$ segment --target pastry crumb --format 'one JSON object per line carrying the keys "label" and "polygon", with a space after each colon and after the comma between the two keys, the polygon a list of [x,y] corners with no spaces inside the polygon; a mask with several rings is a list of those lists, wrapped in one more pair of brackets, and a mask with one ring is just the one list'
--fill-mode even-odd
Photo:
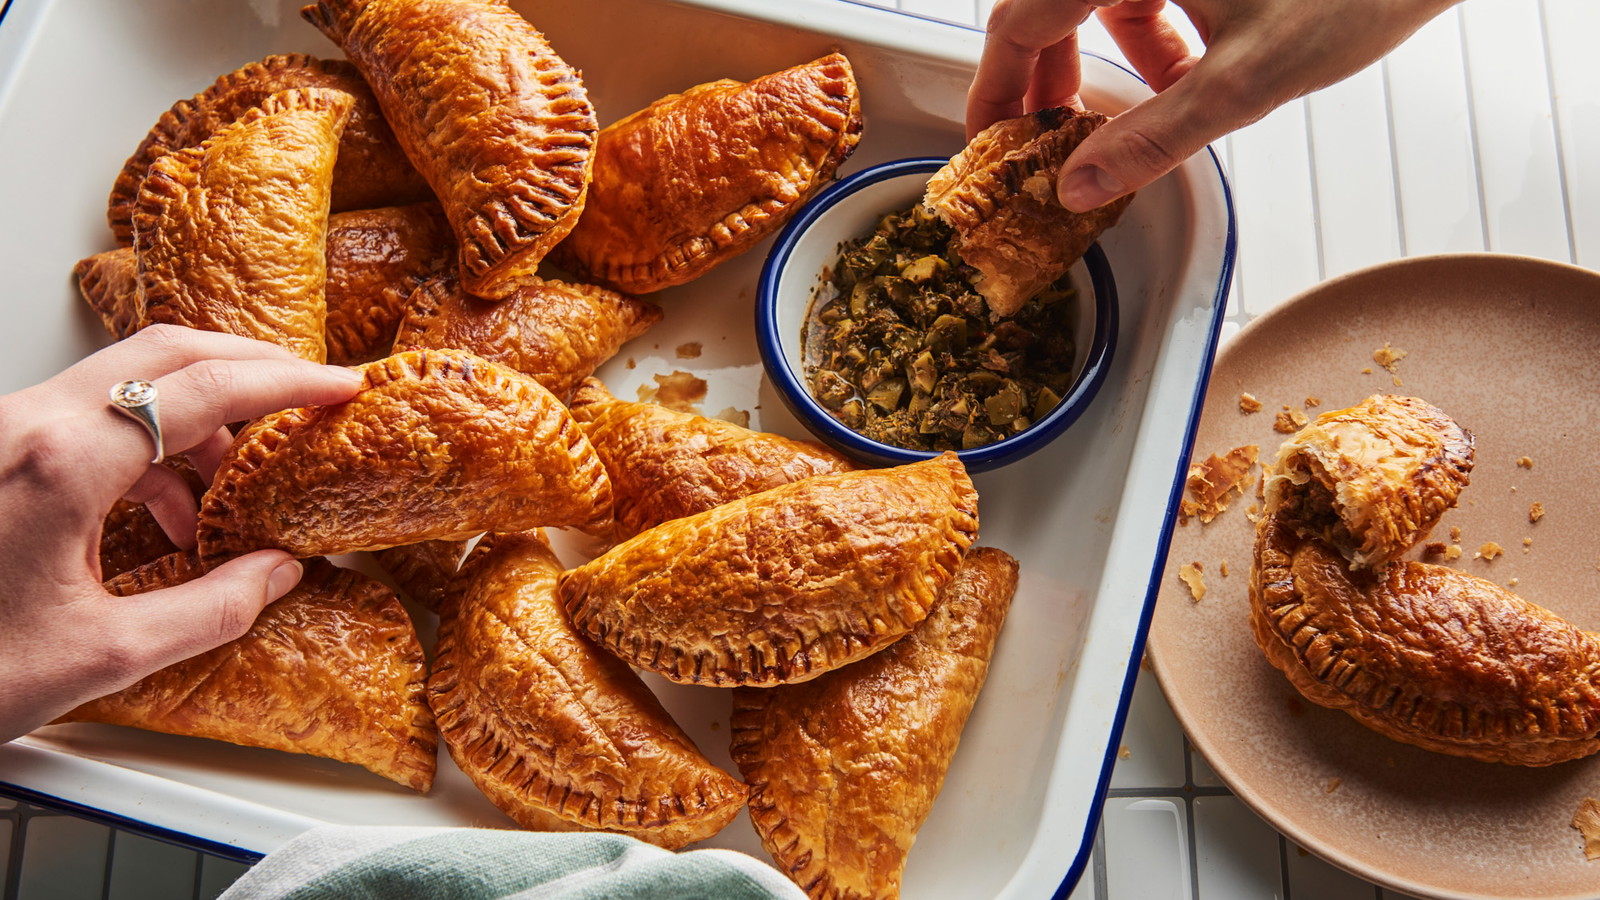
{"label": "pastry crumb", "polygon": [[1460,527],[1452,525],[1449,529],[1450,538],[1454,542],[1459,542],[1462,534]]}
{"label": "pastry crumb", "polygon": [[1224,560],[1219,562],[1219,574],[1223,577],[1228,577],[1229,571],[1227,562]]}
{"label": "pastry crumb", "polygon": [[1131,758],[1131,752],[1127,745],[1123,744],[1118,747],[1117,756],[1119,760],[1126,760]]}
{"label": "pastry crumb", "polygon": [[1444,555],[1445,561],[1453,561],[1459,559],[1463,552],[1460,546],[1454,545],[1450,545],[1445,550]]}
{"label": "pastry crumb", "polygon": [[1247,520],[1253,524],[1258,523],[1260,518],[1260,510],[1257,504],[1252,504],[1246,509],[1245,514]]}
{"label": "pastry crumb", "polygon": [[1398,363],[1408,355],[1406,351],[1394,348],[1386,341],[1383,347],[1373,352],[1372,357],[1374,362],[1393,374]]}
{"label": "pastry crumb", "polygon": [[713,418],[748,429],[751,417],[749,412],[732,407],[728,407],[716,414]]}
{"label": "pastry crumb", "polygon": [[1525,537],[1522,541],[1523,547],[1529,547],[1533,542],[1532,537]]}
{"label": "pastry crumb", "polygon": [[1324,789],[1326,794],[1331,794],[1338,790],[1342,783],[1342,778],[1334,777],[1327,782]]}
{"label": "pastry crumb", "polygon": [[1591,861],[1600,859],[1600,802],[1591,797],[1585,797],[1579,804],[1571,823],[1572,827],[1578,830],[1583,837],[1585,857]]}
{"label": "pastry crumb", "polygon": [[701,356],[703,348],[701,342],[687,342],[678,346],[675,350],[676,356],[681,359],[694,359]]}
{"label": "pastry crumb", "polygon": [[1276,416],[1273,428],[1279,433],[1292,434],[1305,426],[1309,420],[1303,412],[1285,406]]}
{"label": "pastry crumb", "polygon": [[1522,456],[1516,460],[1516,465],[1521,468],[1530,469],[1533,467],[1533,460],[1527,456]]}
{"label": "pastry crumb", "polygon": [[1424,553],[1428,556],[1440,556],[1446,553],[1448,545],[1441,541],[1428,542],[1424,546]]}
{"label": "pastry crumb", "polygon": [[1538,522],[1545,514],[1544,508],[1541,502],[1536,501],[1531,504],[1528,515],[1530,523]]}
{"label": "pastry crumb", "polygon": [[1251,414],[1262,410],[1262,404],[1258,399],[1248,392],[1244,392],[1239,395],[1238,404],[1242,413]]}
{"label": "pastry crumb", "polygon": [[1520,582],[1520,578],[1514,577],[1508,580],[1508,588],[1516,588]]}
{"label": "pastry crumb", "polygon": [[1200,602],[1206,594],[1206,588],[1203,582],[1203,565],[1199,562],[1193,562],[1182,565],[1179,570],[1179,577],[1187,586],[1194,602]]}
{"label": "pastry crumb", "polygon": [[629,370],[636,368],[637,363],[635,359],[630,357],[625,360],[625,368]]}
{"label": "pastry crumb", "polygon": [[1504,553],[1504,549],[1494,541],[1484,542],[1475,554],[1473,558],[1480,558],[1486,561],[1491,561]]}
{"label": "pastry crumb", "polygon": [[1221,456],[1214,454],[1190,467],[1186,483],[1187,495],[1180,503],[1179,512],[1180,522],[1186,522],[1189,517],[1197,516],[1203,524],[1209,524],[1228,507],[1232,494],[1236,492],[1243,496],[1243,486],[1257,460],[1259,446],[1252,444],[1231,449]]}
{"label": "pastry crumb", "polygon": [[1322,401],[1317,397],[1312,396],[1306,398],[1303,405],[1308,408],[1320,407]]}
{"label": "pastry crumb", "polygon": [[1367,375],[1372,375],[1374,370],[1370,367],[1365,367],[1360,370],[1360,374]]}
{"label": "pastry crumb", "polygon": [[687,372],[675,371],[667,375],[655,375],[651,377],[656,383],[656,387],[641,385],[637,391],[640,402],[654,402],[664,407],[680,412],[699,413],[698,404],[707,397],[707,381]]}

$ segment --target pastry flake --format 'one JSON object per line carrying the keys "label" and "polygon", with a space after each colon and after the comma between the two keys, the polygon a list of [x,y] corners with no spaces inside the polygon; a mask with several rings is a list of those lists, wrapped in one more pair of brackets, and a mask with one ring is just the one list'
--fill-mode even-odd
{"label": "pastry flake", "polygon": [[119,341],[137,332],[141,313],[137,292],[137,261],[132,247],[125,247],[92,255],[77,262],[73,270],[81,295],[99,317],[109,334]]}
{"label": "pastry flake", "polygon": [[222,127],[238,119],[276,92],[299,88],[335,89],[353,97],[350,115],[340,139],[333,177],[331,208],[336,211],[363,209],[420,201],[431,197],[427,186],[400,149],[371,92],[355,67],[347,61],[321,59],[303,54],[274,55],[219,77],[210,87],[189,99],[179,101],[163,113],[118,174],[109,197],[107,218],[119,246],[133,245],[132,217],[138,191],[153,161],[166,153],[197,146]]}
{"label": "pastry flake", "polygon": [[929,181],[923,201],[957,231],[954,245],[964,261],[981,273],[974,284],[996,316],[1011,316],[1038,292],[1061,277],[1120,216],[1133,197],[1131,193],[1094,210],[1077,214],[1060,205],[1056,193],[1056,175],[1073,150],[1107,118],[1099,113],[1056,107],[996,123],[983,130]]}
{"label": "pastry flake", "polygon": [[744,83],[727,79],[700,85],[664,98],[606,128],[599,136],[593,181],[585,213],[558,252],[561,262],[591,279],[630,293],[647,293],[690,281],[724,260],[740,254],[782,226],[834,173],[856,147],[862,128],[859,93],[848,59],[837,53]]}
{"label": "pastry flake", "polygon": [[395,352],[417,348],[459,348],[514,368],[537,381],[565,402],[579,382],[616,354],[624,343],[642,334],[662,317],[661,309],[654,304],[597,286],[531,278],[498,303],[469,296],[454,277],[445,276],[432,281],[415,291],[394,342]]}
{"label": "pastry flake", "polygon": [[1180,503],[1180,522],[1196,515],[1203,524],[1209,524],[1229,506],[1233,493],[1243,496],[1244,485],[1257,461],[1258,445],[1251,444],[1234,448],[1222,455],[1212,454],[1204,460],[1191,465],[1186,480],[1187,495]]}
{"label": "pastry flake", "polygon": [[461,277],[468,291],[480,297],[503,298],[525,277],[533,275],[545,254],[570,231],[584,205],[598,123],[577,72],[557,55],[540,32],[500,0],[321,0],[302,9],[303,16],[343,49],[366,78],[402,147],[438,196],[459,243]]}
{"label": "pastry flake", "polygon": [[598,379],[588,378],[577,389],[568,407],[606,466],[614,490],[617,540],[624,540],[664,522],[711,509],[726,502],[816,475],[857,469],[855,463],[823,445],[750,430],[730,423],[666,408],[656,404],[625,401],[612,396]]}
{"label": "pastry flake", "polygon": [[[355,764],[422,793],[429,791],[434,776],[437,732],[423,693],[427,674],[422,648],[404,609],[388,588],[358,573],[318,560],[308,561],[300,584],[266,608],[242,638],[156,672],[123,690],[79,706],[58,721],[102,722],[329,758]],[[192,554],[172,554],[106,582],[108,592],[125,597],[183,583],[202,574]]]}
{"label": "pastry flake", "polygon": [[323,89],[298,89],[273,95],[197,147],[168,153],[155,161],[140,189],[133,218],[142,314],[141,325],[169,323],[274,342],[305,360],[325,361],[325,248],[330,182],[338,139],[352,102],[349,94]]}
{"label": "pastry flake", "polygon": [[453,267],[456,248],[449,225],[437,203],[429,202],[402,206],[348,211],[329,216],[326,250],[327,268],[326,286],[328,363],[353,366],[391,354],[396,334],[413,292],[429,279]]}
{"label": "pastry flake", "polygon": [[624,833],[661,846],[676,848],[718,833],[744,806],[745,786],[707,761],[628,665],[590,644],[571,627],[555,594],[560,563],[539,536],[521,534],[487,536],[464,566],[443,614],[429,697],[450,755],[490,800],[524,827],[548,831],[600,830]]}
{"label": "pastry flake", "polygon": [[292,409],[259,419],[236,438],[202,503],[198,538],[201,561],[208,569],[233,556],[261,548],[279,548],[301,557],[380,549],[429,540],[461,540],[489,531],[520,531],[543,526],[575,526],[598,532],[611,528],[611,489],[602,463],[560,401],[535,382],[507,368],[460,351],[423,351],[402,353],[360,367],[366,383],[352,400],[333,406]]}
{"label": "pastry flake", "polygon": [[908,635],[876,655],[802,684],[734,691],[731,753],[750,788],[750,818],[776,865],[814,898],[897,898],[907,854],[938,793],[984,679],[1017,582],[1017,562],[998,548],[972,549],[926,620]]}
{"label": "pastry flake", "polygon": [[561,577],[561,598],[577,630],[628,662],[678,682],[716,686],[762,686],[803,681],[876,652],[916,627],[957,568],[978,527],[976,491],[954,452],[895,468],[818,475],[657,525]]}

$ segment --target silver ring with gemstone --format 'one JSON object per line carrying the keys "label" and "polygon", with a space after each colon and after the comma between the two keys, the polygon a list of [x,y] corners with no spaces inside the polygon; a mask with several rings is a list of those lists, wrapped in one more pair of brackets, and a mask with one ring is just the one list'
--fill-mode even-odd
{"label": "silver ring with gemstone", "polygon": [[112,407],[143,425],[154,441],[155,453],[152,463],[161,463],[164,458],[164,445],[158,413],[157,388],[150,382],[139,378],[118,383],[110,389],[110,403]]}

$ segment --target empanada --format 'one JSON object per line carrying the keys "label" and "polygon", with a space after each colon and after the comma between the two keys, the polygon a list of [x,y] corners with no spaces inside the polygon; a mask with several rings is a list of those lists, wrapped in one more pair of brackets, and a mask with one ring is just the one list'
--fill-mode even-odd
{"label": "empanada", "polygon": [[333,406],[292,409],[258,419],[235,439],[202,503],[198,538],[201,561],[208,569],[228,558],[260,548],[279,548],[301,557],[380,549],[429,540],[461,540],[488,531],[521,531],[543,526],[577,526],[591,530],[610,529],[612,493],[603,466],[578,426],[555,397],[526,376],[461,351],[422,350],[395,355],[360,367],[366,383],[352,400]]}
{"label": "empanada", "polygon": [[802,681],[874,653],[917,627],[978,533],[977,494],[956,454],[946,453],[937,458],[893,468],[820,475],[737,500],[645,530],[596,559],[562,575],[560,596],[577,630],[627,661],[678,682],[716,686],[763,686]]}
{"label": "empanada", "polygon": [[549,831],[598,830],[620,832],[672,849],[711,836],[727,825],[744,805],[745,787],[706,759],[627,664],[594,647],[574,631],[555,596],[560,563],[538,535],[489,535],[467,561],[441,618],[438,649],[427,692],[447,747],[458,765],[497,806],[526,828]]}
{"label": "empanada", "polygon": [[426,184],[402,152],[365,81],[353,65],[345,60],[325,60],[303,54],[274,55],[219,77],[208,89],[166,110],[122,168],[112,188],[106,216],[120,247],[133,245],[132,213],[139,189],[153,161],[166,153],[197,146],[225,125],[236,120],[273,93],[296,88],[328,88],[349,94],[353,99],[350,115],[341,137],[333,177],[331,208],[336,211],[362,209],[422,201],[431,196]]}
{"label": "empanada", "polygon": [[[121,691],[83,704],[57,721],[102,722],[323,757],[353,763],[422,793],[430,789],[435,769],[437,733],[424,693],[427,672],[423,652],[408,616],[392,592],[376,581],[320,560],[308,560],[301,584],[264,610],[244,637],[159,671]],[[191,554],[173,554],[106,582],[106,590],[135,602],[133,595],[183,583],[201,575]]]}
{"label": "empanada", "polygon": [[395,339],[394,352],[420,348],[459,348],[506,365],[532,377],[565,403],[578,383],[616,353],[624,343],[642,334],[663,316],[657,305],[596,286],[532,278],[498,303],[467,295],[455,277],[443,276],[415,291]]}
{"label": "empanada", "polygon": [[73,272],[83,298],[99,317],[110,335],[118,341],[138,331],[141,312],[137,296],[137,263],[134,251],[130,246],[88,256],[75,264]]}
{"label": "empanada", "polygon": [[414,291],[429,279],[453,267],[456,248],[449,225],[437,203],[429,202],[405,206],[347,211],[330,216],[328,224],[326,297],[327,307],[326,337],[329,364],[354,365],[392,354],[395,335]]}
{"label": "empanada", "polygon": [[397,586],[411,598],[433,612],[439,613],[448,588],[466,552],[468,542],[464,540],[433,540],[378,550],[373,555],[377,562],[391,577]]}
{"label": "empanada", "polygon": [[591,167],[597,122],[578,74],[555,53],[540,33],[502,0],[323,0],[302,9],[302,15],[342,48],[366,78],[402,147],[440,199],[459,243],[461,277],[469,293],[488,298],[504,298],[522,278],[533,275],[542,257],[570,231],[582,209]]}
{"label": "empanada", "polygon": [[[107,580],[178,550],[153,515],[144,504],[117,499],[103,521],[99,545],[99,556],[102,580]],[[197,504],[206,490],[206,485],[198,473],[184,456],[171,456],[163,460],[163,464],[183,477]]]}
{"label": "empanada", "polygon": [[588,204],[575,229],[558,250],[558,260],[589,278],[631,293],[646,293],[690,281],[724,260],[740,254],[782,226],[828,180],[856,147],[862,128],[859,94],[848,60],[836,53],[747,83],[729,80],[706,83],[667,97],[607,127],[600,135]]}
{"label": "empanada", "polygon": [[1355,566],[1378,567],[1396,559],[1427,537],[1443,513],[1450,509],[1469,482],[1473,458],[1473,437],[1446,414],[1419,399],[1377,394],[1352,408],[1324,413],[1283,443],[1270,473],[1264,479],[1265,512],[1307,536],[1315,536],[1329,543]]}
{"label": "empanada", "polygon": [[133,219],[143,326],[155,323],[175,324],[275,342],[298,356],[317,362],[325,361],[325,249],[330,183],[338,139],[353,99],[346,93],[322,89],[298,89],[274,94],[198,146],[160,156],[141,185]]}
{"label": "empanada", "polygon": [[605,464],[613,486],[618,541],[667,521],[704,511],[730,501],[819,474],[857,469],[849,459],[816,442],[797,441],[653,404],[625,401],[612,396],[601,382],[590,377],[580,385],[568,406]]}
{"label": "empanada", "polygon": [[1099,113],[1056,107],[996,123],[985,129],[930,180],[923,201],[957,232],[953,244],[963,260],[981,273],[974,283],[996,316],[1010,316],[1069,269],[1108,227],[1114,225],[1134,196],[1129,194],[1085,214],[1068,211],[1056,198],[1056,175],[1074,148],[1107,118]]}
{"label": "empanada", "polygon": [[985,680],[995,644],[1017,584],[1017,561],[999,549],[981,547],[971,550],[925,621],[908,635],[872,657],[801,684],[765,689],[735,689],[731,753],[749,787],[751,820],[776,865],[814,898],[888,900],[898,897],[906,857],[941,788],[964,727]]}

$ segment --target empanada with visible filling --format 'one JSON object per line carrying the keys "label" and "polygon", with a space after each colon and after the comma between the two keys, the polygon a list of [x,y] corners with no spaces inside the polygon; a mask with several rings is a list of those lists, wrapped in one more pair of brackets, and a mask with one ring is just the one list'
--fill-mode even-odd
{"label": "empanada with visible filling", "polygon": [[423,285],[413,295],[394,341],[395,352],[419,348],[459,348],[511,367],[535,379],[565,403],[578,383],[618,352],[624,343],[642,334],[663,316],[659,306],[597,286],[532,278],[501,301],[485,301],[467,294],[455,277],[443,276]]}
{"label": "empanada with visible filling", "polygon": [[599,137],[588,205],[572,234],[557,249],[558,260],[589,278],[631,293],[651,292],[695,279],[720,262],[740,254],[782,226],[808,198],[828,182],[858,143],[862,127],[859,93],[847,58],[834,54],[744,83],[727,79],[709,83],[666,97],[606,128]]}
{"label": "empanada with visible filling", "polygon": [[663,522],[708,510],[726,502],[820,474],[858,469],[851,460],[818,443],[793,440],[653,404],[625,401],[612,396],[601,382],[591,377],[581,384],[568,405],[607,468],[614,491],[617,540],[624,540]]}
{"label": "empanada with visible filling", "polygon": [[458,569],[465,554],[468,542],[464,540],[433,540],[378,550],[373,555],[377,562],[391,577],[397,586],[411,598],[432,612],[439,613],[448,588]]}
{"label": "empanada with visible filling", "polygon": [[110,335],[118,341],[138,331],[141,312],[137,296],[137,261],[132,247],[123,247],[89,256],[76,263],[73,270],[81,295],[98,316]]}
{"label": "empanada with visible filling", "polygon": [[365,81],[351,63],[299,54],[274,55],[221,76],[209,87],[189,100],[180,100],[163,113],[118,174],[109,197],[107,218],[119,246],[133,245],[132,213],[139,189],[153,161],[168,152],[197,146],[227,123],[232,123],[273,93],[296,88],[330,88],[352,96],[350,117],[341,136],[333,176],[331,210],[363,209],[422,201],[431,197],[428,187],[398,145]]}
{"label": "empanada with visible filling", "polygon": [[592,162],[597,120],[577,72],[556,54],[541,33],[502,0],[321,0],[302,9],[302,15],[338,45],[365,76],[402,147],[441,201],[459,243],[461,276],[469,293],[495,299],[506,296],[522,278],[533,275],[545,254],[570,231],[582,210]]}
{"label": "empanada with visible filling", "polygon": [[395,335],[415,290],[429,279],[453,267],[456,246],[447,220],[437,203],[431,202],[351,211],[330,215],[326,247],[327,275],[326,285],[328,363],[354,365],[392,354]]}
{"label": "empanada with visible filling", "polygon": [[[307,562],[300,584],[264,610],[242,638],[159,671],[125,689],[79,706],[57,721],[102,722],[323,757],[355,764],[422,793],[430,789],[435,769],[437,733],[424,693],[427,671],[422,649],[405,610],[386,586],[355,572],[315,559]],[[135,602],[133,595],[190,581],[201,574],[191,554],[173,554],[106,582],[106,590]]]}
{"label": "empanada with visible filling", "polygon": [[926,619],[914,631],[876,655],[800,685],[735,689],[731,753],[750,789],[750,819],[778,867],[813,898],[887,900],[898,897],[907,855],[938,794],[967,720],[985,680],[991,656],[1017,584],[1017,561],[999,549],[981,547],[972,549]]}
{"label": "empanada with visible filling", "polygon": [[1061,277],[1120,216],[1133,197],[1131,193],[1083,214],[1065,209],[1056,198],[1056,176],[1074,148],[1107,118],[1099,113],[1056,107],[996,123],[985,129],[930,180],[923,201],[957,232],[952,244],[963,260],[981,273],[974,284],[996,316],[1011,316],[1040,291]]}
{"label": "empanada with visible filling", "polygon": [[338,139],[352,102],[349,94],[323,89],[299,89],[276,93],[196,147],[162,155],[151,167],[141,187],[133,216],[142,325],[165,323],[234,334],[279,344],[297,356],[317,362],[325,361],[325,246],[330,185]]}
{"label": "empanada with visible filling", "polygon": [[644,531],[592,561],[562,575],[560,596],[577,630],[626,661],[678,682],[714,686],[767,686],[806,680],[878,651],[918,626],[978,533],[977,494],[958,456],[947,452],[939,457],[900,467],[820,475],[749,496]]}
{"label": "empanada with visible filling", "polygon": [[493,803],[526,828],[549,831],[598,830],[619,832],[674,849],[718,833],[744,807],[745,786],[706,759],[627,664],[594,647],[571,628],[555,594],[560,563],[537,535],[486,536],[464,566],[441,618],[438,649],[427,692],[452,758]]}
{"label": "empanada with visible filling", "polygon": [[1469,482],[1473,458],[1473,437],[1445,413],[1419,399],[1377,394],[1350,408],[1325,412],[1282,444],[1271,471],[1264,478],[1265,513],[1308,536],[1320,537],[1344,555],[1353,566],[1378,567],[1396,559],[1425,538]]}
{"label": "empanada with visible filling", "polygon": [[595,531],[611,528],[611,491],[604,467],[578,426],[555,397],[526,376],[463,351],[409,351],[361,366],[365,384],[352,400],[334,406],[293,409],[261,418],[240,434],[222,462],[201,507],[198,540],[201,561],[208,569],[231,557],[257,549],[279,548],[301,557],[380,549],[429,540],[461,540],[488,531],[521,531],[543,526],[576,526]]}
{"label": "empanada with visible filling", "polygon": [[[107,580],[179,550],[144,504],[117,499],[103,521],[99,545],[99,556],[102,580]],[[194,467],[182,455],[165,458],[162,464],[182,476],[197,504],[206,490],[206,485]]]}

